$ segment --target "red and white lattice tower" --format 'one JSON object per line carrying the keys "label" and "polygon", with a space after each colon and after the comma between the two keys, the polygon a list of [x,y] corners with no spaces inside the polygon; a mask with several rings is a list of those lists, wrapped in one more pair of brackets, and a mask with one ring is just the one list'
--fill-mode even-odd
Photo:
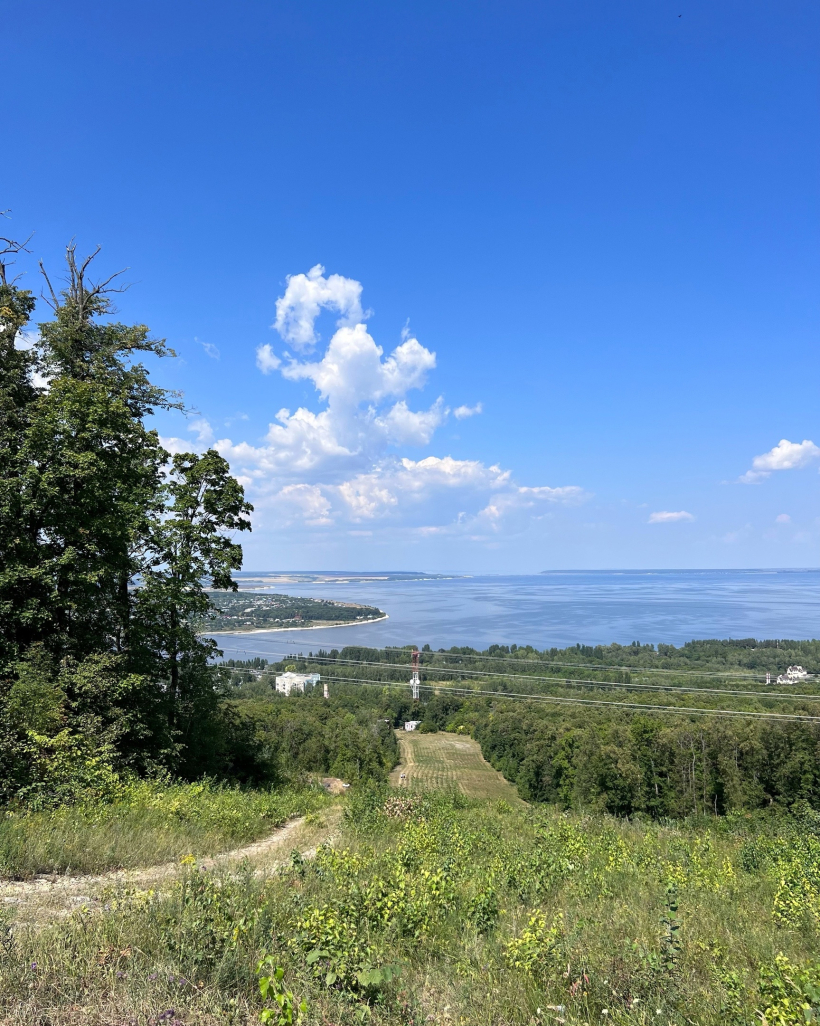
{"label": "red and white lattice tower", "polygon": [[411,679],[412,697],[414,701],[418,701],[420,696],[419,689],[420,689],[419,666],[419,651],[415,647],[412,652],[411,660],[412,674]]}

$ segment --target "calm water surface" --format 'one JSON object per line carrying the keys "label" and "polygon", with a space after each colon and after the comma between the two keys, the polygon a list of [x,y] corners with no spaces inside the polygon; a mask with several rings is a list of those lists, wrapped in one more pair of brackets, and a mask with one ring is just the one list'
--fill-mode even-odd
{"label": "calm water surface", "polygon": [[261,656],[271,659],[300,651],[339,648],[349,644],[373,647],[428,643],[434,648],[467,645],[482,649],[492,643],[532,645],[540,649],[573,645],[642,642],[681,644],[695,638],[781,638],[804,639],[820,637],[820,570],[633,571],[559,572],[529,576],[483,576],[446,580],[279,586],[276,590],[295,595],[356,601],[382,608],[390,619],[371,625],[327,629],[216,636],[226,658]]}

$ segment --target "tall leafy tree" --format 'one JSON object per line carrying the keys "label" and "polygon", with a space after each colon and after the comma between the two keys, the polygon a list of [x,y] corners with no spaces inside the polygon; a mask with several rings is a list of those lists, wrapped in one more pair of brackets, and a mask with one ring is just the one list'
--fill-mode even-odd
{"label": "tall leafy tree", "polygon": [[10,275],[11,257],[25,249],[25,244],[0,236],[0,462],[2,469],[0,476],[0,667],[16,655],[16,624],[27,612],[17,586],[15,567],[32,555],[27,553],[28,541],[23,526],[21,483],[24,465],[21,456],[33,406],[39,394],[32,381],[34,357],[30,349],[19,348],[21,336],[28,324],[36,302],[30,291],[21,289]]}
{"label": "tall leafy tree", "polygon": [[152,339],[146,326],[112,322],[111,279],[93,284],[87,279],[92,256],[80,263],[71,244],[66,251],[67,286],[58,294],[45,276],[54,319],[39,325],[35,368],[48,383],[35,400],[21,449],[20,508],[21,557],[11,569],[14,588],[27,612],[15,622],[14,641],[18,652],[40,641],[57,657],[127,648],[130,607],[129,587],[139,569],[139,555],[162,499],[162,467],[167,457],[155,432],[147,429],[144,419],[156,409],[179,405],[174,396],[152,384],[139,356],[170,354],[163,341]]}
{"label": "tall leafy tree", "polygon": [[221,721],[214,675],[208,663],[216,645],[197,633],[211,606],[205,586],[236,589],[230,573],[241,566],[241,547],[224,533],[248,530],[250,506],[224,459],[215,452],[170,457],[146,421],[158,409],[182,408],[176,395],[154,385],[140,358],[172,354],[145,326],[116,322],[112,302],[117,276],[93,283],[89,276],[94,255],[81,262],[72,243],[67,249],[65,286],[57,291],[43,268],[52,319],[40,324],[37,339],[18,344],[35,307],[32,295],[8,279],[6,257],[23,247],[7,240],[0,256],[0,453],[5,471],[0,488],[0,794],[47,793],[52,783],[68,795],[95,748],[109,767],[148,770],[158,765],[191,773],[212,768],[231,746],[231,723]]}
{"label": "tall leafy tree", "polygon": [[190,744],[193,734],[214,711],[217,698],[212,677],[206,670],[207,661],[217,650],[215,642],[199,633],[213,606],[205,585],[218,589],[238,590],[231,571],[242,567],[242,547],[223,532],[249,531],[252,506],[245,500],[243,488],[230,473],[229,464],[213,449],[201,456],[191,453],[175,455],[164,488],[167,503],[163,514],[154,525],[150,537],[151,566],[146,566],[136,598],[135,623],[138,627],[144,669],[165,681],[169,727],[178,734],[183,744]]}

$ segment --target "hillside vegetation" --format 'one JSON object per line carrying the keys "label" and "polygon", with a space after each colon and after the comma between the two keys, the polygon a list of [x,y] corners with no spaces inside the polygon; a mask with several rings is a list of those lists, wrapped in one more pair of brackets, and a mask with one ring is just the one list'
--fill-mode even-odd
{"label": "hillside vegetation", "polygon": [[[279,1016],[276,992],[302,1023],[467,1024],[598,1023],[796,1026],[820,1011],[817,941],[820,845],[816,815],[767,823],[743,817],[702,825],[655,825],[468,798],[458,792],[363,790],[349,799],[342,833],[308,860],[296,854],[288,868],[269,874],[207,872],[190,863],[161,891],[111,887],[102,905],[77,911],[43,928],[18,926],[0,961],[0,1007],[17,1022],[153,1023],[245,1023],[257,1021],[267,1004]],[[283,976],[264,1001],[257,984],[258,963],[264,978]]]}
{"label": "hillside vegetation", "polygon": [[[420,732],[450,731],[469,735],[479,742],[485,759],[509,779],[525,801],[554,803],[566,809],[595,809],[621,815],[645,815],[656,819],[790,806],[802,800],[820,811],[820,697],[815,676],[797,684],[765,685],[765,672],[776,675],[800,660],[812,672],[820,665],[820,642],[698,642],[683,647],[638,645],[548,650],[491,648],[484,652],[464,648],[435,653],[421,651],[421,701],[413,703],[409,686],[409,649],[374,650],[353,646],[302,657],[289,665],[320,672],[330,687],[331,701],[371,713],[398,728],[407,720],[420,720]],[[235,707],[241,717],[256,717],[255,699],[276,705],[273,678],[278,666],[258,663],[228,668]],[[308,710],[321,702],[321,692],[300,697],[301,709]]]}
{"label": "hillside vegetation", "polygon": [[132,780],[102,801],[89,801],[42,811],[8,810],[0,821],[0,878],[25,879],[38,874],[61,873],[85,874],[155,865],[191,854],[207,856],[265,836],[290,818],[318,810],[329,802],[326,794],[319,786],[260,790],[242,790],[205,781],[190,784]]}

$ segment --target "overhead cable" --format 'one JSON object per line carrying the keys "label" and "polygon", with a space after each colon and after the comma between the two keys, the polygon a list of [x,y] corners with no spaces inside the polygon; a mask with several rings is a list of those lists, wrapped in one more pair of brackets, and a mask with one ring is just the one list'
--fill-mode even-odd
{"label": "overhead cable", "polygon": [[[732,689],[700,688],[671,685],[656,685],[610,681],[596,681],[589,679],[576,679],[494,671],[473,670],[435,666],[427,668],[427,673],[446,673],[467,675],[484,678],[489,677],[519,680],[537,683],[546,682],[561,686],[576,686],[590,688],[616,688],[628,690],[644,690],[667,693],[681,693],[714,694],[745,697],[762,697],[783,700],[797,700],[820,701],[820,695],[809,695],[759,691],[744,691]],[[348,659],[340,657],[318,656],[308,657],[307,661],[373,668],[409,670],[409,665]],[[263,669],[255,672],[264,673]]]}
{"label": "overhead cable", "polygon": [[[555,696],[522,694],[518,693],[485,691],[447,686],[436,686],[435,691],[455,693],[460,697],[496,697],[518,701],[531,701],[550,704],[565,704],[601,707],[605,706],[629,709],[635,711],[653,711],[701,715],[816,722],[820,724],[820,717],[802,714],[772,713],[749,711],[658,705],[589,699],[579,699]],[[392,681],[377,681],[328,676],[323,679],[333,682],[365,686],[404,690],[408,685]],[[428,689],[432,686],[422,683],[420,687]]]}

